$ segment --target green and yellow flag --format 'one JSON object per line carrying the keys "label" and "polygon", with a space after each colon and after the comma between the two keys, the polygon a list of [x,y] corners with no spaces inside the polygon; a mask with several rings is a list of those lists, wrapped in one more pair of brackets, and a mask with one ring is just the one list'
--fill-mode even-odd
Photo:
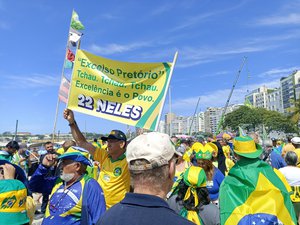
{"label": "green and yellow flag", "polygon": [[71,23],[71,27],[76,30],[84,30],[84,26],[79,19],[79,17],[77,13],[73,10],[72,14]]}
{"label": "green and yellow flag", "polygon": [[250,108],[254,108],[252,104],[251,103],[247,97],[244,102],[244,105]]}
{"label": "green and yellow flag", "polygon": [[232,225],[273,224],[284,224],[295,225],[297,224],[294,210],[289,193],[289,188],[286,181],[282,176],[278,176],[276,172],[266,163],[257,158],[255,159],[240,159],[230,171],[228,176],[224,180],[220,188],[220,202],[221,224],[224,225]]}
{"label": "green and yellow flag", "polygon": [[25,186],[21,181],[17,180],[10,179],[8,180],[1,180],[0,185],[0,224],[25,224],[29,222],[29,219],[27,215],[26,206],[27,190]]}

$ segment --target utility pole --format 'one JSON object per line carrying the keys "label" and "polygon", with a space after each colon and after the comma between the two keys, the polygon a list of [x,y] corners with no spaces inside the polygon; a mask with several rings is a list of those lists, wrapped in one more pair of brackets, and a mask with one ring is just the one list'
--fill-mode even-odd
{"label": "utility pole", "polygon": [[16,120],[16,126],[15,131],[15,135],[13,139],[16,141],[17,141],[17,136],[18,124],[18,120]]}
{"label": "utility pole", "polygon": [[201,97],[199,97],[197,103],[194,114],[193,115],[190,127],[189,131],[189,135],[191,135],[191,131],[194,119],[197,112],[197,110],[200,100]]}

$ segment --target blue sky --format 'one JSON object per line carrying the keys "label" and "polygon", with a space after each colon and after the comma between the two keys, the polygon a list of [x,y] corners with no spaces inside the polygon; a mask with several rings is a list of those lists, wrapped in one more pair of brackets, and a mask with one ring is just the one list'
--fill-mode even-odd
{"label": "blue sky", "polygon": [[[1,83],[0,133],[7,131],[14,132],[15,122],[19,119],[19,131],[27,131],[35,134],[52,133],[58,92],[66,46],[72,9],[76,10],[81,21],[85,26],[84,35],[82,39],[81,48],[97,55],[121,61],[146,62],[172,61],[175,51],[179,52],[171,83],[172,97],[172,111],[179,115],[193,115],[199,95],[201,98],[198,111],[203,111],[209,106],[224,106],[236,75],[245,55],[248,59],[232,97],[231,103],[242,103],[246,92],[263,85],[270,87],[278,87],[280,77],[289,75],[293,71],[300,68],[300,23],[299,0],[290,1],[286,0],[245,0],[218,1],[198,0],[142,0],[111,1],[39,0],[22,1],[12,0],[0,0],[0,73]],[[125,125],[86,115],[75,113],[79,125],[83,131],[106,133],[113,129],[127,130]],[[60,132],[69,132],[69,127],[62,117],[62,111],[65,106],[61,102],[57,127]],[[168,98],[166,98],[163,114],[168,111]]]}

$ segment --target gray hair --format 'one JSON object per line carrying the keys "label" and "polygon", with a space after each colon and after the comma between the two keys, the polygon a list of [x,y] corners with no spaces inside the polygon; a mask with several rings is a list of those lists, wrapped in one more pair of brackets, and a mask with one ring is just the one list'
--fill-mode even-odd
{"label": "gray hair", "polygon": [[[133,186],[140,184],[146,184],[150,185],[153,189],[161,189],[168,177],[169,170],[169,166],[168,165],[164,165],[164,166],[138,172],[130,170],[130,174],[133,184]],[[138,160],[135,160],[129,163],[132,165],[140,166],[141,165],[149,164],[150,163],[146,160],[142,159]]]}
{"label": "gray hair", "polygon": [[294,151],[290,151],[286,153],[285,158],[285,162],[288,164],[286,165],[296,166],[297,164],[298,157],[296,153]]}

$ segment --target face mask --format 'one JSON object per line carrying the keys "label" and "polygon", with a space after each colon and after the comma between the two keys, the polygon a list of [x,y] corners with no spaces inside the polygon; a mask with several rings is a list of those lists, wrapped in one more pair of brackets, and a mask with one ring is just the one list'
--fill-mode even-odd
{"label": "face mask", "polygon": [[76,173],[66,173],[62,172],[60,176],[60,177],[63,181],[68,182],[74,178],[75,174]]}

